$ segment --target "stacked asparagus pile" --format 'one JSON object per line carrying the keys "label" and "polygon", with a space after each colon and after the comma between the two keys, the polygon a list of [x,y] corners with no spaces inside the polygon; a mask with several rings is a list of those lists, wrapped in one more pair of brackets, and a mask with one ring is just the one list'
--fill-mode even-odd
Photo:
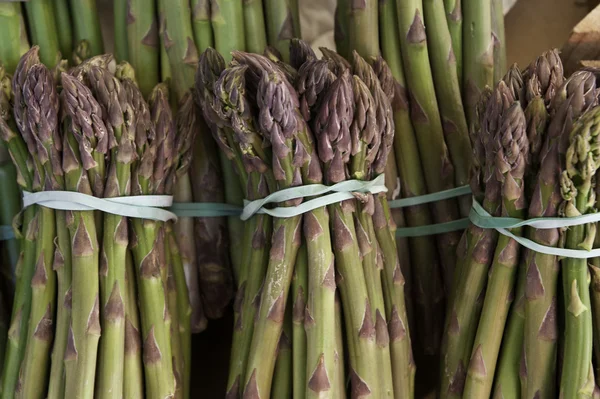
{"label": "stacked asparagus pile", "polygon": [[[592,365],[592,347],[598,354],[597,332],[594,327],[600,307],[591,298],[597,295],[597,288],[590,284],[590,274],[595,277],[597,269],[584,259],[557,256],[525,249],[513,238],[522,236],[547,247],[563,247],[567,249],[589,250],[595,245],[596,227],[594,223],[558,229],[511,228],[512,237],[472,225],[465,231],[460,244],[459,257],[445,329],[443,349],[441,397],[522,397],[527,398],[590,397],[597,390],[598,372]],[[473,132],[474,172],[471,185],[475,198],[490,215],[523,219],[541,217],[571,217],[595,212],[599,135],[600,131],[597,82],[593,72],[580,71],[565,79],[557,51],[549,51],[540,56],[523,73],[514,65],[493,90],[486,90],[477,107],[478,120]]]}
{"label": "stacked asparagus pile", "polygon": [[[3,398],[24,397],[144,397],[188,397],[190,382],[190,307],[181,258],[173,232],[172,223],[130,218],[94,211],[53,210],[38,204],[24,209],[21,229],[22,243],[12,315],[0,387]],[[8,149],[18,174],[17,180],[24,191],[72,191],[104,198],[134,195],[170,195],[176,180],[189,168],[197,109],[189,96],[181,103],[176,119],[171,112],[166,84],[153,88],[147,104],[131,75],[131,67],[125,64],[116,65],[110,55],[94,57],[55,78],[53,72],[40,62],[38,47],[33,47],[20,60],[7,92],[9,101],[2,103],[1,137]]]}
{"label": "stacked asparagus pile", "polygon": [[[287,218],[274,218],[259,213],[245,223],[242,267],[234,306],[235,318],[227,397],[344,397],[351,392],[361,397],[412,397],[414,370],[404,298],[404,281],[394,240],[395,226],[384,194],[356,193],[355,198]],[[234,164],[249,199],[256,199],[285,188],[317,183],[333,184],[350,179],[369,180],[383,172],[393,145],[394,127],[391,102],[394,92],[384,88],[392,73],[381,58],[376,59],[376,70],[355,52],[350,64],[332,52],[329,60],[319,60],[304,42],[293,40],[290,52],[291,66],[271,53],[270,57],[235,51],[229,67],[216,51],[209,49],[201,55],[197,78],[197,93],[204,115],[221,150]],[[303,198],[295,198],[278,205],[284,207],[299,205]]]}

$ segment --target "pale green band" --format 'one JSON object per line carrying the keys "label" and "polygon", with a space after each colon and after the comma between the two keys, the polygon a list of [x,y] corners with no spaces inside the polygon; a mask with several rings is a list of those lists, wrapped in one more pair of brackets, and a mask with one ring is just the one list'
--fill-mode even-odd
{"label": "pale green band", "polygon": [[12,226],[0,225],[0,241],[4,241],[11,240],[15,238],[14,230],[13,230]]}
{"label": "pale green band", "polygon": [[97,210],[112,214],[126,217],[146,219],[161,221],[176,220],[177,216],[174,213],[162,208],[172,206],[172,196],[162,195],[150,195],[132,196],[108,198],[99,198],[89,195],[77,192],[61,191],[46,191],[31,193],[25,191],[23,194],[23,208],[35,204],[56,210],[86,211]]}
{"label": "pale green band", "polygon": [[588,214],[575,217],[555,218],[536,218],[525,220],[513,218],[501,217],[493,217],[473,198],[473,204],[469,218],[473,224],[481,228],[489,229],[493,228],[500,233],[513,239],[522,246],[527,248],[536,252],[562,257],[585,259],[600,257],[600,249],[594,249],[589,251],[585,250],[570,249],[544,246],[524,237],[517,236],[509,231],[508,229],[526,226],[542,229],[562,228],[590,223],[594,223],[600,221],[600,213]]}
{"label": "pale green band", "polygon": [[[419,237],[447,233],[455,231],[463,230],[469,225],[469,218],[463,218],[458,220],[430,225],[406,227],[396,229],[396,237]],[[435,202],[471,194],[471,190],[470,186],[466,185],[434,193],[419,196],[411,197],[389,201],[390,208],[403,208]]]}

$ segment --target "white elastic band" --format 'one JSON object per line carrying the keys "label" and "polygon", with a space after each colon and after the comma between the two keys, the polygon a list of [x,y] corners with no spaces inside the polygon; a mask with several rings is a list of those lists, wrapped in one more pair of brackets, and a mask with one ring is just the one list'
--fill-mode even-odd
{"label": "white elastic band", "polygon": [[[381,174],[371,181],[347,180],[336,184],[332,186],[328,186],[321,184],[316,184],[293,187],[275,192],[262,199],[251,201],[244,200],[244,208],[240,217],[242,220],[246,220],[258,213],[280,218],[286,218],[296,216],[318,208],[350,199],[354,198],[353,192],[378,194],[377,193],[387,192],[385,185],[385,176]],[[270,203],[278,203],[293,199],[309,197],[317,196],[319,197],[303,202],[299,206],[291,207],[280,207],[269,209],[263,207]]]}
{"label": "white elastic band", "polygon": [[177,216],[173,213],[167,210],[161,208],[171,206],[174,197],[167,195],[151,195],[131,196],[108,198],[99,198],[89,195],[77,192],[61,191],[45,191],[33,193],[23,191],[23,208],[36,204],[49,208],[59,210],[88,211],[97,210],[112,214],[126,217],[155,220],[160,221],[177,220]]}

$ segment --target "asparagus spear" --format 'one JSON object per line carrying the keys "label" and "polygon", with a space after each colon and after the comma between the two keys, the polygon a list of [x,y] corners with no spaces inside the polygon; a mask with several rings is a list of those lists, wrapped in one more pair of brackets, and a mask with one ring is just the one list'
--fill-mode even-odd
{"label": "asparagus spear", "polygon": [[293,386],[292,381],[293,370],[292,361],[292,308],[288,305],[284,320],[283,329],[279,341],[277,351],[277,357],[275,365],[275,369],[273,379],[273,385],[271,391],[273,397],[280,398],[292,397]]}
{"label": "asparagus spear", "polygon": [[211,6],[210,1],[198,0],[191,0],[192,18],[193,28],[195,43],[199,53],[204,52],[209,47],[214,46],[214,40],[211,22]]}
{"label": "asparagus spear", "polygon": [[59,47],[60,52],[63,59],[70,59],[73,48],[72,22],[68,2],[68,0],[58,0],[53,3]]}
{"label": "asparagus spear", "polygon": [[[291,0],[282,1],[278,0],[263,0],[267,35],[267,43],[277,49],[282,54],[284,62],[289,62],[289,46],[290,40],[297,37],[301,37],[298,2]],[[248,34],[254,34],[253,32]]]}
{"label": "asparagus spear", "polygon": [[[27,61],[19,64],[13,80],[13,91],[20,94],[14,98],[20,102],[15,107],[16,116],[21,113],[16,120],[21,121],[22,133],[36,164],[36,173],[45,190],[52,190],[62,186],[62,170],[60,165],[60,138],[57,133],[59,101],[52,75],[49,69],[40,64],[27,65]],[[56,288],[56,277],[52,270],[54,250],[54,241],[56,234],[55,211],[41,206],[36,245],[36,269],[31,281],[32,291],[32,302],[27,345],[17,387],[17,396],[26,397],[39,397],[47,390],[48,357],[52,345]],[[38,58],[35,48],[30,54],[34,54],[32,58]],[[63,225],[61,231],[66,235]]]}
{"label": "asparagus spear", "polygon": [[[246,4],[241,5],[239,1],[223,0],[215,0],[211,7],[211,21],[214,34],[214,47],[225,59],[228,63],[231,59],[231,52],[235,50],[242,51],[245,49],[245,32],[244,28],[246,8]],[[247,2],[250,7],[258,7],[262,3],[254,2]],[[264,47],[259,49],[261,53],[264,49]],[[260,35],[260,30],[257,30],[257,34]]]}
{"label": "asparagus spear", "polygon": [[128,40],[127,25],[128,3],[126,0],[113,0],[114,26],[114,54],[116,59],[120,62],[129,59],[128,50]]}
{"label": "asparagus spear", "polygon": [[291,40],[290,45],[290,65],[294,68],[299,71],[303,64],[312,59],[317,59],[316,55],[308,43],[300,39],[296,38]]}
{"label": "asparagus spear", "polygon": [[444,0],[444,5],[446,14],[447,26],[448,26],[452,42],[452,48],[455,60],[456,60],[456,72],[461,91],[463,86],[463,30],[462,23],[463,21],[462,8],[461,4],[463,0]]}
{"label": "asparagus spear", "polygon": [[[361,266],[360,254],[354,220],[355,205],[354,201],[345,201],[341,203],[330,205],[329,212],[331,218],[333,246],[336,262],[337,273],[340,275],[339,284],[346,324],[346,330],[350,351],[350,381],[354,394],[367,397],[377,388],[378,378],[376,371],[377,358],[376,349],[376,331],[371,314],[364,272]],[[350,124],[354,116],[352,86],[350,74],[347,70],[335,80],[324,95],[316,115],[313,119],[313,128],[318,144],[319,151],[318,156],[325,166],[325,184],[333,184],[346,179],[343,163],[350,155]]]}
{"label": "asparagus spear", "polygon": [[[282,328],[284,312],[296,257],[300,244],[301,215],[284,219],[278,218],[273,220],[273,236],[271,242],[272,247],[256,319],[244,385],[244,397],[269,397],[274,365],[276,348]],[[291,150],[297,146],[300,141],[298,136],[303,126],[296,114],[294,92],[290,85],[278,70],[274,68],[268,72],[263,70],[255,93],[260,113],[259,122],[261,135],[273,145],[272,163],[279,166],[273,168],[273,174],[278,190],[302,184],[300,170],[301,164],[294,158]],[[312,388],[310,383],[314,375],[309,377],[309,387],[318,392],[325,390],[321,383],[321,363],[314,365],[317,375],[316,385]],[[299,200],[290,200],[282,206],[294,206],[300,204]],[[238,61],[243,60],[240,53],[235,52]],[[319,362],[328,361],[322,357]],[[333,265],[330,261],[323,265]],[[326,286],[327,280],[321,283]]]}
{"label": "asparagus spear", "polygon": [[132,0],[127,2],[126,27],[127,47],[126,52],[127,58],[125,58],[133,67],[137,72],[137,83],[143,95],[147,98],[153,88],[158,82],[160,77],[159,72],[159,49],[158,22],[156,18],[156,10],[155,3],[139,0]]}
{"label": "asparagus spear", "polygon": [[[170,340],[170,328],[171,322],[168,312],[166,293],[164,288],[158,256],[159,252],[161,223],[133,218],[132,222],[134,243],[132,247],[136,272],[142,329],[143,349],[146,394],[155,397],[167,397],[174,394],[175,388]],[[132,194],[137,195],[155,194],[160,179],[164,176],[164,164],[174,155],[168,151],[157,152],[165,138],[173,134],[172,121],[164,86],[159,86],[152,93],[151,98],[155,106],[152,111],[152,120],[148,107],[143,100],[142,94],[134,85],[123,82],[130,101],[137,116],[135,141],[139,160],[134,165],[132,171]]]}
{"label": "asparagus spear", "polygon": [[27,49],[23,52],[23,47],[21,41],[22,32],[25,28],[20,4],[15,2],[5,2],[0,5],[0,25],[3,39],[0,48],[0,59],[4,65],[8,73],[13,73],[22,55]]}
{"label": "asparagus spear", "polygon": [[[98,343],[101,331],[99,316],[99,296],[98,287],[99,247],[97,235],[97,228],[92,211],[69,211],[67,215],[67,222],[71,234],[72,248],[72,324],[69,333],[65,357],[66,379],[66,391],[75,397],[88,398],[93,397]],[[109,141],[105,134],[106,128],[101,118],[101,109],[88,88],[75,78],[63,72],[62,77],[63,92],[61,96],[67,119],[64,135],[63,150],[63,169],[65,173],[66,189],[92,195],[94,192],[92,170],[98,165],[92,153],[106,153]]]}
{"label": "asparagus spear", "polygon": [[[451,162],[446,145],[434,89],[429,60],[427,45],[427,38],[423,21],[421,0],[412,0],[405,2],[396,2],[400,34],[400,41],[405,71],[409,87],[411,114],[421,158],[424,164],[424,176],[428,192],[437,192],[454,187],[454,168]],[[449,289],[456,262],[456,250],[460,237],[458,231],[437,236],[445,288]],[[458,219],[458,208],[455,200],[437,201],[433,207],[435,221],[439,223]],[[436,352],[436,345],[434,341],[432,351]]]}
{"label": "asparagus spear", "polygon": [[350,56],[349,35],[349,24],[350,4],[350,0],[338,0],[336,4],[335,14],[334,35],[336,50],[342,57],[346,58]]}
{"label": "asparagus spear", "polygon": [[[207,315],[212,318],[219,317],[223,314],[233,295],[231,271],[229,267],[227,255],[228,249],[228,243],[225,218],[195,218],[197,267],[189,268],[186,272],[192,307],[192,329],[197,332],[202,323],[201,314],[196,310],[201,308],[201,295]],[[223,202],[223,191],[217,147],[208,130],[208,126],[200,119],[191,96],[186,96],[186,100],[180,108],[180,116],[190,118],[183,122],[188,128],[198,132],[199,137],[194,141],[194,155],[192,159],[192,169],[194,173],[190,174],[194,200],[200,202]]]}
{"label": "asparagus spear", "polygon": [[245,50],[252,53],[262,53],[267,46],[267,27],[265,23],[264,9],[263,0],[248,0],[243,2],[243,21],[245,41]]}
{"label": "asparagus spear", "polygon": [[[598,359],[600,354],[599,341],[600,343],[600,331],[598,328],[599,319],[598,318],[600,310],[600,271],[597,266],[590,264],[589,268],[591,279],[590,291],[593,328],[593,343],[594,359]],[[597,382],[600,375],[600,373],[597,365],[593,371]]]}
{"label": "asparagus spear", "polygon": [[102,54],[103,52],[103,44],[99,18],[96,4],[96,0],[70,0],[70,5],[72,13],[72,18],[74,25],[74,38],[76,43],[85,40],[89,42],[91,54],[92,56]]}
{"label": "asparagus spear", "polygon": [[129,250],[126,255],[125,288],[125,338],[124,345],[125,353],[124,357],[123,392],[124,397],[136,399],[140,399],[144,397],[144,388],[142,358],[142,348],[135,281],[135,274],[131,252]]}
{"label": "asparagus spear", "polygon": [[[36,260],[35,255],[35,239],[39,214],[37,206],[32,206],[25,209],[20,234],[22,242],[22,249],[15,272],[16,282],[14,299],[6,352],[4,358],[4,365],[0,383],[0,394],[2,398],[13,398],[20,368],[26,347],[29,319],[31,308],[31,282],[35,269]],[[34,185],[39,191],[39,180],[34,183],[31,167],[33,162],[23,137],[15,132],[15,121],[12,116],[12,90],[10,82],[10,77],[6,75],[4,67],[0,67],[0,75],[2,79],[2,89],[0,93],[0,137],[7,147],[17,171],[17,182],[23,190],[33,191]]]}
{"label": "asparagus spear", "polygon": [[504,18],[503,1],[499,0],[491,0],[491,30],[494,49],[493,68],[494,68],[493,75],[493,81],[497,81],[502,78],[502,76],[506,68],[506,47],[504,23]]}
{"label": "asparagus spear", "polygon": [[343,334],[343,327],[342,312],[339,295],[336,295],[335,306],[335,318],[336,340],[335,344],[336,364],[336,373],[334,377],[334,398],[340,399],[347,398],[346,392],[345,369],[344,341]]}
{"label": "asparagus spear", "polygon": [[[574,120],[586,110],[597,103],[594,77],[590,73],[580,72],[572,75],[556,92],[551,105],[554,115],[550,123],[547,138],[541,152],[553,168],[561,162],[561,157],[567,146],[565,142],[569,137],[566,132],[570,132]],[[526,269],[521,266],[517,280],[517,284],[514,302],[504,336],[501,353],[497,369],[497,375],[494,390],[494,395],[519,395],[522,389],[519,377],[520,372],[523,347],[525,317]],[[522,371],[527,373],[527,369]]]}
{"label": "asparagus spear", "polygon": [[[556,257],[528,251],[525,259],[528,279],[525,288],[525,326],[524,347],[525,369],[527,377],[526,397],[550,398],[555,396],[556,340],[557,336],[556,313],[557,282],[559,274],[558,261]],[[544,98],[556,90],[555,84],[562,84],[562,65],[556,52],[547,52],[537,59],[527,87],[527,96],[531,99],[525,112],[528,123],[528,133],[531,151],[531,169],[540,172],[529,183],[535,185],[528,214],[528,218],[541,217],[556,217],[560,199],[558,193],[559,168],[548,166],[557,163],[557,157],[550,155],[556,150],[557,134],[566,133],[555,131],[545,139],[545,133],[550,119]],[[559,238],[559,231],[555,229],[529,229],[528,236],[538,243],[548,246],[557,246]],[[554,147],[543,142],[552,138]],[[542,145],[546,146],[543,157],[541,155]],[[556,129],[559,125],[555,122],[552,129]]]}
{"label": "asparagus spear", "polygon": [[493,87],[494,77],[494,45],[492,35],[492,18],[491,7],[492,0],[462,0],[463,22],[463,90],[467,120],[470,128],[476,121],[475,108],[479,97],[483,89],[487,86]]}
{"label": "asparagus spear", "polygon": [[306,297],[308,290],[308,269],[307,250],[304,242],[300,248],[297,258],[292,283],[293,312],[292,323],[292,346],[293,368],[293,397],[305,397],[306,389],[307,362],[306,341],[307,340],[304,325],[305,319]]}
{"label": "asparagus spear", "polygon": [[[384,271],[383,275],[386,310],[386,318],[390,327],[390,349],[395,395],[406,396],[413,396],[415,367],[412,355],[410,328],[410,319],[407,320],[407,304],[410,292],[406,288],[406,280],[411,276],[405,276],[402,261],[409,262],[410,258],[400,259],[400,248],[396,249],[395,232],[395,226],[387,200],[381,196],[375,203],[373,222],[377,239],[381,248],[384,264]],[[391,101],[395,100],[395,82],[392,71],[380,56],[374,63],[374,70],[377,74],[382,87],[389,89],[385,96]],[[380,100],[380,107],[388,110],[386,116],[388,126],[391,126],[392,105]],[[397,168],[395,159],[388,159],[385,170],[387,175],[388,166],[393,162],[393,169]],[[381,145],[393,146],[393,142],[389,142]],[[376,172],[381,172],[381,164]]]}
{"label": "asparagus spear", "polygon": [[[123,365],[125,342],[125,269],[128,243],[128,227],[126,218],[118,215],[106,214],[104,218],[104,238],[101,252],[100,277],[100,312],[103,332],[99,345],[99,358],[96,391],[96,397],[121,397],[123,388]],[[127,101],[127,96],[120,82],[108,70],[97,67],[91,67],[88,78],[92,92],[98,100],[106,127],[114,138],[116,146],[111,149],[110,165],[104,194],[107,198],[130,195],[131,179],[131,165],[136,157],[134,142],[133,118],[131,106]]]}
{"label": "asparagus spear", "polygon": [[[13,164],[10,161],[0,162],[0,184],[3,188],[4,196],[2,203],[0,205],[0,225],[11,226],[13,219],[19,212],[21,208],[20,197],[21,197],[17,183],[17,172]],[[19,258],[20,248],[19,242],[16,238],[2,242],[1,254],[4,263],[2,267],[2,290],[5,296],[11,301],[14,294],[14,271]],[[4,303],[10,305],[10,301]]]}
{"label": "asparagus spear", "polygon": [[[244,20],[247,6],[252,7],[257,4],[263,3],[245,2],[240,6],[239,1],[217,0],[211,8],[211,21],[214,34],[214,47],[228,63],[231,59],[231,50],[245,50],[245,41]],[[235,173],[237,172],[223,152],[219,152],[223,177],[226,203],[242,206],[244,196],[242,190],[243,185],[235,184],[238,178]],[[241,257],[242,251],[234,250],[242,245],[242,237],[245,227],[238,217],[228,217],[228,229],[230,245],[230,255],[234,272],[241,269],[244,260]],[[261,35],[259,30],[257,34]]]}
{"label": "asparagus spear", "polygon": [[26,2],[25,7],[28,25],[30,29],[32,44],[40,46],[40,58],[42,62],[50,68],[54,67],[60,59],[59,41],[56,28],[57,24],[54,6],[50,0],[35,0]]}
{"label": "asparagus spear", "polygon": [[[387,0],[380,3],[382,51],[396,81],[394,85],[395,95],[393,100],[394,120],[396,131],[394,138],[394,146],[403,197],[427,194],[421,162],[415,133],[409,112],[409,101],[407,94],[399,38],[394,33],[397,26],[396,0]],[[422,265],[414,270],[414,297],[416,313],[421,315],[417,321],[417,344],[418,352],[431,352],[439,340],[441,326],[439,321],[436,325],[436,315],[443,313],[443,291],[436,250],[432,241],[426,237],[416,237],[409,240],[411,258],[414,264]],[[408,226],[415,226],[432,224],[432,218],[428,207],[421,205],[408,208],[406,215]]]}
{"label": "asparagus spear", "polygon": [[[492,261],[486,294],[474,342],[463,395],[470,397],[489,396],[492,389],[493,378],[505,324],[512,299],[512,293],[516,277],[519,258],[519,245],[512,238],[502,235],[498,239],[493,261]],[[529,150],[524,113],[519,103],[513,103],[503,115],[496,135],[493,139],[496,152],[495,167],[497,171],[495,177],[501,184],[502,216],[523,218],[527,204],[524,188],[524,178]],[[519,229],[513,229],[514,234],[520,234]]]}
{"label": "asparagus spear", "polygon": [[[592,321],[588,274],[585,260],[566,258],[563,262],[563,286],[565,309],[565,331],[564,364],[559,393],[565,397],[590,397],[595,386],[591,369],[592,345]],[[566,152],[566,169],[561,176],[561,193],[564,200],[564,215],[568,217],[578,216],[590,212],[594,202],[591,200],[595,194],[595,174],[598,167],[598,160],[595,149],[599,140],[598,118],[600,114],[600,109],[596,108],[584,114],[574,126],[570,134],[570,144]],[[596,234],[594,225],[572,226],[566,233],[566,248],[576,248],[591,249]]]}
{"label": "asparagus spear", "polygon": [[[455,172],[455,186],[462,186],[468,184],[471,165],[471,151],[465,114],[462,103],[460,83],[456,61],[455,52],[453,48],[451,35],[445,20],[443,4],[432,0],[424,0],[425,25],[429,27],[428,32],[428,47],[431,58],[431,66],[443,129]],[[471,205],[471,198],[465,196],[458,199],[462,216],[468,216]]]}
{"label": "asparagus spear", "polygon": [[[471,224],[463,235],[458,255],[461,264],[453,284],[454,295],[450,298],[442,345],[442,381],[440,391],[443,398],[462,397],[468,362],[477,328],[481,306],[478,300],[484,292],[488,268],[492,261],[493,252],[496,247],[497,233],[493,230],[481,229]],[[483,97],[479,106],[479,117],[481,121],[474,137],[475,159],[478,170],[471,182],[472,190],[487,212],[497,216],[499,212],[500,200],[500,184],[494,177],[493,148],[493,140],[503,115],[513,101],[512,95],[502,80],[489,98]]]}
{"label": "asparagus spear", "polygon": [[358,52],[362,56],[366,58],[374,57],[378,56],[380,51],[379,41],[378,6],[377,1],[368,0],[360,2],[350,2],[348,17],[348,32],[349,50]]}
{"label": "asparagus spear", "polygon": [[[253,199],[265,196],[269,182],[256,168],[250,166],[247,172],[245,165],[251,165],[258,159],[255,154],[263,154],[262,145],[253,120],[247,111],[249,103],[245,93],[244,67],[229,70],[227,76],[224,72],[225,67],[223,57],[210,47],[201,57],[198,70],[197,90],[205,118],[210,123],[213,135],[227,161],[235,164],[240,180],[249,182],[246,186],[246,198]],[[271,219],[263,215],[257,215],[244,224],[242,252],[244,261],[239,273],[238,290],[234,303],[234,328],[229,375],[227,386],[227,398],[241,397],[252,336],[256,310],[267,264],[270,243],[266,238],[271,236]],[[245,132],[255,151],[245,151],[242,157],[238,140],[234,140],[233,135]],[[235,120],[238,133],[234,133],[232,124]],[[237,97],[229,98],[231,92],[238,93]]]}

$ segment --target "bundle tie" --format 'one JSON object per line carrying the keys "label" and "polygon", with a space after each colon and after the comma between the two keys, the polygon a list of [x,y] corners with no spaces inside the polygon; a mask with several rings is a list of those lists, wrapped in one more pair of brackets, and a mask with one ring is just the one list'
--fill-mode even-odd
{"label": "bundle tie", "polygon": [[527,226],[539,229],[545,229],[564,228],[598,222],[600,221],[600,213],[587,214],[573,217],[548,217],[534,218],[525,220],[516,218],[506,217],[495,217],[490,215],[474,198],[469,218],[474,225],[484,229],[494,229],[500,233],[514,240],[522,246],[536,252],[555,256],[582,259],[587,259],[600,257],[600,249],[582,250],[553,247],[546,246],[524,237],[518,236],[507,230]]}
{"label": "bundle tie", "polygon": [[172,212],[162,208],[171,206],[173,201],[173,197],[169,195],[151,195],[129,196],[106,198],[100,198],[78,192],[64,191],[44,191],[32,193],[25,191],[23,193],[23,208],[36,204],[49,208],[59,210],[82,211],[91,211],[98,210],[107,213],[127,217],[153,220],[165,222],[171,220],[177,220],[177,216]]}

